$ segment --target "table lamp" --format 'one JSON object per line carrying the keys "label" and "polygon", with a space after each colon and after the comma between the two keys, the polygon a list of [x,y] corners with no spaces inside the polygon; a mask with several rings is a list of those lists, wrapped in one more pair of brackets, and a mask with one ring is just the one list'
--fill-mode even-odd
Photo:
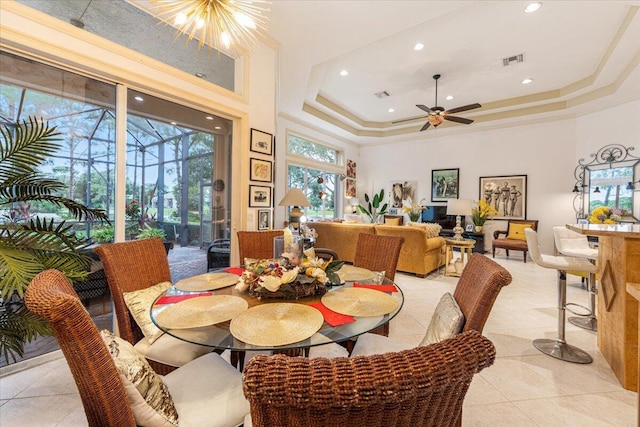
{"label": "table lamp", "polygon": [[452,239],[455,240],[463,240],[462,234],[464,230],[461,225],[461,216],[471,215],[472,205],[472,201],[469,199],[452,199],[447,201],[447,215],[456,215],[456,225],[453,229],[454,235]]}
{"label": "table lamp", "polygon": [[304,213],[300,209],[300,207],[306,207],[310,206],[310,202],[300,188],[290,188],[283,198],[279,203],[279,206],[293,206],[289,214],[289,223],[292,228],[297,231],[299,230],[300,220]]}

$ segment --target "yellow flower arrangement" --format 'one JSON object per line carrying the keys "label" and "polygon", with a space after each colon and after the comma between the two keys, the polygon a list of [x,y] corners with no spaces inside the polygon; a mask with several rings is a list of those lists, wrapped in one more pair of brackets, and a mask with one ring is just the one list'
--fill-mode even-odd
{"label": "yellow flower arrangement", "polygon": [[474,225],[479,226],[483,226],[487,219],[491,219],[498,212],[494,207],[487,203],[483,200],[479,200],[476,207],[472,208],[472,218]]}
{"label": "yellow flower arrangement", "polygon": [[599,206],[601,207],[594,208],[588,218],[589,222],[595,224],[615,224],[621,220],[623,216],[630,214],[627,210],[623,209],[617,209],[606,206]]}

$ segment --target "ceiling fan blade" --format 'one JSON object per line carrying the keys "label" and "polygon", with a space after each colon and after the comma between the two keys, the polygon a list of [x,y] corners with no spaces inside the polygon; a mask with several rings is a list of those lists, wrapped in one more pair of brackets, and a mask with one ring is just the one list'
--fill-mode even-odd
{"label": "ceiling fan blade", "polygon": [[474,120],[460,117],[447,115],[444,115],[444,119],[464,124],[469,124],[473,123]]}
{"label": "ceiling fan blade", "polygon": [[415,105],[419,108],[424,111],[428,113],[431,113],[432,110],[428,107],[427,107],[424,105]]}
{"label": "ceiling fan blade", "polygon": [[446,111],[445,113],[448,114],[452,114],[460,112],[467,111],[473,109],[480,108],[482,104],[476,103],[472,104],[455,108]]}
{"label": "ceiling fan blade", "polygon": [[423,131],[429,128],[431,124],[427,121],[420,130],[421,131]]}

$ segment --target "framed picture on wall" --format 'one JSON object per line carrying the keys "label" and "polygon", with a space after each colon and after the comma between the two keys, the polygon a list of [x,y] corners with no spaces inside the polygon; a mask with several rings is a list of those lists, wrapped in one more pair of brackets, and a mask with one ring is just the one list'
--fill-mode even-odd
{"label": "framed picture on wall", "polygon": [[417,191],[417,181],[391,181],[390,196],[389,207],[394,208],[401,209],[403,206],[403,201],[411,199],[412,203],[417,203],[416,197]]}
{"label": "framed picture on wall", "polygon": [[349,198],[357,197],[356,196],[356,183],[354,179],[348,178],[345,181],[345,196]]}
{"label": "framed picture on wall", "polygon": [[349,178],[356,178],[356,162],[348,159],[347,161],[346,176]]}
{"label": "framed picture on wall", "polygon": [[250,180],[271,183],[272,181],[272,162],[270,161],[253,158],[250,158]]}
{"label": "framed picture on wall", "polygon": [[496,219],[526,219],[527,179],[527,175],[511,175],[507,176],[492,176],[479,178],[479,198],[490,204],[499,211],[493,218]]}
{"label": "framed picture on wall", "polygon": [[446,201],[449,199],[459,199],[459,168],[454,169],[444,169],[432,170],[432,193],[431,202]]}
{"label": "framed picture on wall", "polygon": [[272,192],[272,188],[268,186],[261,186],[249,185],[249,207],[264,208],[271,207]]}
{"label": "framed picture on wall", "polygon": [[271,210],[269,209],[260,209],[259,208],[257,217],[258,225],[257,229],[260,230],[267,230],[271,228],[272,228],[271,223]]}
{"label": "framed picture on wall", "polygon": [[251,128],[251,133],[250,150],[259,153],[271,156],[273,153],[273,135],[256,129]]}

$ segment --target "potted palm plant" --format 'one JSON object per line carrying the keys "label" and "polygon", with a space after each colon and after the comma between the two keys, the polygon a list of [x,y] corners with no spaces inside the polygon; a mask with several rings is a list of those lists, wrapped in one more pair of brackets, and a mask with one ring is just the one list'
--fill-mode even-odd
{"label": "potted palm plant", "polygon": [[368,217],[371,223],[376,223],[381,216],[387,213],[387,209],[388,205],[387,203],[382,204],[384,197],[384,189],[381,189],[379,194],[374,194],[373,198],[370,198],[368,194],[365,193],[364,197],[367,204],[366,206],[358,205],[358,209]]}
{"label": "potted palm plant", "polygon": [[32,278],[41,271],[53,268],[60,270],[73,282],[86,279],[91,258],[82,252],[90,242],[76,235],[71,226],[62,221],[50,220],[31,215],[28,210],[32,202],[49,202],[56,206],[66,208],[74,219],[110,223],[103,210],[90,208],[75,201],[59,195],[66,185],[46,177],[36,169],[61,148],[56,142],[60,140],[56,127],[30,116],[28,120],[11,127],[4,125],[0,128],[0,210],[4,210],[4,221],[0,220],[0,353],[7,362],[23,355],[25,344],[37,336],[51,334],[45,321],[27,311],[22,298]]}

